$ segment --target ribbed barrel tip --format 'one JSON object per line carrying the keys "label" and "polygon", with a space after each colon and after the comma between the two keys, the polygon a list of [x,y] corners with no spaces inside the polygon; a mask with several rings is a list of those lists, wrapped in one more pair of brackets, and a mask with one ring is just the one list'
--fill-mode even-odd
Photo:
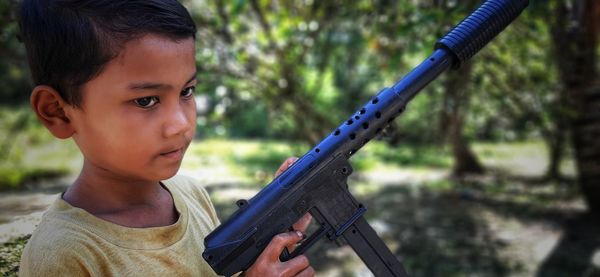
{"label": "ribbed barrel tip", "polygon": [[487,0],[465,19],[452,29],[436,43],[435,49],[446,49],[455,57],[453,65],[456,67],[473,56],[520,15],[523,10],[528,6],[529,0]]}

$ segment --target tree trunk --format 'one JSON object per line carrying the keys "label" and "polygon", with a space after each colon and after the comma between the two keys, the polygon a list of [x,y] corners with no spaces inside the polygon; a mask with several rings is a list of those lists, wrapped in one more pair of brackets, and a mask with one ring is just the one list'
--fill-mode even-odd
{"label": "tree trunk", "polygon": [[587,202],[589,210],[595,215],[600,216],[600,84],[596,84],[595,87],[585,90],[582,99],[581,112],[577,117],[573,124],[573,140],[581,190]]}
{"label": "tree trunk", "polygon": [[549,163],[544,177],[548,180],[562,180],[562,175],[560,171],[560,164],[562,160],[564,154],[565,138],[565,134],[564,130],[568,127],[567,124],[565,124],[563,119],[558,119],[561,123],[554,123],[559,125],[557,125],[557,129],[552,131],[550,137],[545,138],[546,146],[548,147],[549,155]]}
{"label": "tree trunk", "polygon": [[590,212],[600,216],[600,138],[600,86],[598,79],[598,72],[596,67],[597,49],[597,37],[600,26],[600,1],[594,0],[580,0],[571,2],[557,1],[555,13],[555,20],[552,26],[552,35],[554,43],[555,58],[559,67],[559,71],[562,84],[562,96],[568,100],[565,104],[569,115],[567,119],[570,124],[569,130],[574,151],[578,175],[578,181]]}
{"label": "tree trunk", "polygon": [[469,100],[469,96],[468,87],[471,74],[472,66],[471,62],[466,62],[458,70],[448,72],[445,84],[445,94],[443,103],[442,116],[440,129],[447,135],[446,139],[451,145],[454,160],[453,175],[460,176],[471,173],[480,174],[484,172],[483,168],[469,146],[468,142],[463,133],[465,112],[468,108]]}

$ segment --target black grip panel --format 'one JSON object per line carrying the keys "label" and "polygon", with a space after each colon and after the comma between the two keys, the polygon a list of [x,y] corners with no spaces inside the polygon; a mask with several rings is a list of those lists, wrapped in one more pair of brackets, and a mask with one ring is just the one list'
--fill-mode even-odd
{"label": "black grip panel", "polygon": [[436,43],[435,49],[445,48],[452,53],[455,58],[453,66],[458,67],[465,61],[472,57],[515,19],[516,19],[529,3],[528,0],[487,0],[475,11],[456,26]]}

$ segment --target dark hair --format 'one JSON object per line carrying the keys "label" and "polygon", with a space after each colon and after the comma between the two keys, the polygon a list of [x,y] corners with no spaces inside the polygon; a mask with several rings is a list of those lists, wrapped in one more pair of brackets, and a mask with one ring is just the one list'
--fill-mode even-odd
{"label": "dark hair", "polygon": [[56,89],[67,103],[77,106],[81,103],[80,87],[99,74],[106,63],[117,56],[126,42],[140,37],[146,34],[155,34],[162,35],[174,40],[178,40],[191,37],[195,39],[196,27],[188,11],[175,0],[24,0],[21,7],[19,22],[21,33],[21,38],[25,44],[33,81],[37,85],[48,85]]}

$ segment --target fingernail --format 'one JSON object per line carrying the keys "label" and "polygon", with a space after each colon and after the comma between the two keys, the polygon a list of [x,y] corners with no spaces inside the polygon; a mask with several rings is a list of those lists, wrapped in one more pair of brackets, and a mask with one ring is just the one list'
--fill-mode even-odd
{"label": "fingernail", "polygon": [[296,231],[296,234],[300,237],[304,238],[305,236],[302,232],[298,231]]}

